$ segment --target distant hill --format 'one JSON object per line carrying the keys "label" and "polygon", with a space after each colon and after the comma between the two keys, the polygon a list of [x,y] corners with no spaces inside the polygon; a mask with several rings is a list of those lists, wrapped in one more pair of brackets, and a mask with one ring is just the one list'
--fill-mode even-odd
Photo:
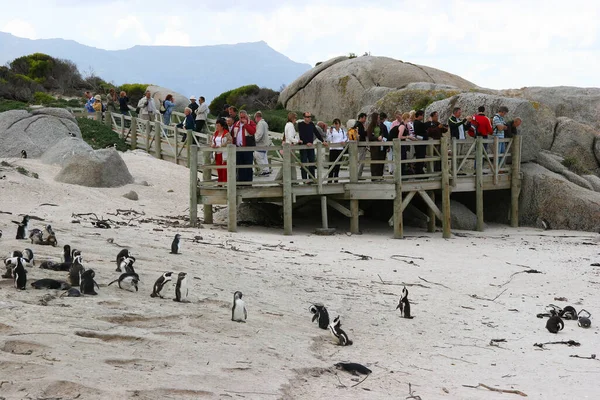
{"label": "distant hill", "polygon": [[137,46],[124,50],[110,51],[83,45],[71,40],[57,39],[31,40],[0,32],[0,64],[4,64],[18,57],[39,52],[55,57],[73,61],[84,75],[91,71],[96,75],[107,81],[120,85],[124,83],[142,82],[166,87],[185,95],[204,95],[208,101],[223,92],[243,85],[252,84],[277,90],[284,84],[288,84],[312,67],[307,64],[297,63],[268,46],[264,41],[240,44],[191,47],[169,46]]}

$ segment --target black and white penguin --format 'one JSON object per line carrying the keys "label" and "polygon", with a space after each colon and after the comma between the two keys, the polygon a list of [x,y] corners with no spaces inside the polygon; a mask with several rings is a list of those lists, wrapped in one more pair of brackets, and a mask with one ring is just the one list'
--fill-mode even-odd
{"label": "black and white penguin", "polygon": [[327,310],[323,304],[319,303],[315,303],[309,307],[309,311],[313,314],[312,323],[316,320],[318,321],[319,328],[327,330],[330,322],[329,315]]}
{"label": "black and white penguin", "polygon": [[16,239],[24,239],[28,238],[29,225],[30,217],[27,215],[25,215],[20,223],[18,223],[18,227],[16,237]]}
{"label": "black and white penguin", "polygon": [[172,300],[174,301],[181,302],[187,302],[188,291],[187,284],[187,274],[184,272],[179,272],[178,277],[176,284],[175,292],[176,298]]}
{"label": "black and white penguin", "polygon": [[73,286],[80,286],[81,275],[85,270],[82,264],[82,256],[77,254],[74,258],[69,268],[69,272],[68,276],[70,284]]}
{"label": "black and white penguin", "polygon": [[330,323],[329,328],[330,332],[336,344],[343,346],[353,345],[352,339],[351,341],[348,336],[341,328],[341,324],[340,317],[338,316]]}
{"label": "black and white penguin", "polygon": [[45,226],[44,230],[47,237],[54,236],[55,236],[55,234],[51,226],[49,224]]}
{"label": "black and white penguin", "polygon": [[95,291],[95,287],[99,288],[97,284],[94,279],[96,273],[92,269],[88,269],[81,274],[80,285],[80,290],[82,294],[87,295],[98,295]]}
{"label": "black and white penguin", "polygon": [[9,253],[9,257],[4,260],[5,268],[6,266],[6,272],[2,276],[2,278],[14,278],[13,272],[15,268],[18,264],[18,260],[22,260],[23,266],[28,262],[22,257],[22,253],[19,251],[14,251]]}
{"label": "black and white penguin", "polygon": [[[589,328],[591,325],[591,314],[586,310],[582,309],[578,314],[578,326],[584,328]],[[583,313],[585,315],[580,315]]]}
{"label": "black and white penguin", "polygon": [[68,297],[79,297],[81,296],[81,292],[77,289],[75,288],[71,288],[61,294],[60,297],[62,297],[66,295]]}
{"label": "black and white penguin", "polygon": [[117,266],[116,271],[118,272],[122,272],[121,266],[120,266],[122,258],[130,257],[130,253],[128,249],[123,249],[117,254],[116,261]]}
{"label": "black and white penguin", "polygon": [[66,282],[48,278],[44,278],[31,283],[31,286],[36,289],[48,289],[63,290],[67,290],[72,287]]}
{"label": "black and white penguin", "polygon": [[181,236],[180,234],[176,234],[171,245],[171,254],[179,254],[180,248],[180,240]]}
{"label": "black and white penguin", "polygon": [[63,246],[63,250],[62,261],[65,263],[71,263],[72,261],[71,249],[70,245],[65,245]]}
{"label": "black and white penguin", "polygon": [[548,320],[546,324],[546,327],[548,331],[555,334],[562,330],[564,327],[564,323],[562,319],[558,316],[551,316]]}
{"label": "black and white penguin", "polygon": [[20,290],[26,290],[27,277],[26,275],[27,273],[24,267],[22,258],[17,258],[17,263],[12,272],[13,277],[16,288]]}
{"label": "black and white penguin", "polygon": [[48,261],[43,261],[40,265],[39,269],[46,269],[53,270],[53,269],[56,264],[54,261],[46,260]]}
{"label": "black and white penguin", "polygon": [[163,297],[160,293],[167,282],[171,281],[172,279],[172,272],[165,272],[157,279],[153,287],[153,291],[151,295],[151,297],[159,297],[163,298]]}
{"label": "black and white penguin", "polygon": [[25,248],[23,252],[23,257],[26,261],[27,259],[27,263],[32,266],[35,266],[35,263],[34,254],[32,250],[28,248]]}
{"label": "black and white penguin", "polygon": [[27,154],[26,150],[22,149],[24,150],[21,150],[21,158],[27,159]]}
{"label": "black and white penguin", "polygon": [[574,307],[570,306],[566,306],[559,314],[560,317],[567,320],[576,320],[578,319],[578,315]]}
{"label": "black and white penguin", "polygon": [[124,289],[128,289],[135,288],[136,293],[138,290],[139,277],[137,273],[127,273],[127,272],[120,275],[119,278],[109,283],[108,286],[112,285],[113,283],[118,282],[119,288]]}
{"label": "black and white penguin", "polygon": [[344,363],[340,362],[333,365],[339,370],[343,370],[357,376],[360,374],[367,375],[371,374],[372,372],[370,369],[360,364],[356,363]]}
{"label": "black and white penguin", "polygon": [[41,244],[43,241],[43,232],[39,229],[35,228],[29,231],[29,238],[32,244]]}
{"label": "black and white penguin", "polygon": [[236,291],[234,294],[232,310],[232,321],[239,322],[246,322],[247,316],[247,312],[244,300],[241,299],[243,295],[241,291]]}
{"label": "black and white penguin", "polygon": [[404,285],[402,292],[399,302],[396,308],[396,309],[400,309],[401,315],[403,317],[408,319],[412,319],[410,308],[410,303],[408,299],[408,291]]}
{"label": "black and white penguin", "polygon": [[2,230],[0,230],[0,239],[2,236]]}
{"label": "black and white penguin", "polygon": [[134,264],[136,260],[135,258],[131,256],[126,256],[128,257],[122,257],[119,266],[120,264],[120,270],[126,273],[132,274],[136,272],[135,271],[133,265]]}
{"label": "black and white penguin", "polygon": [[83,255],[82,254],[82,252],[80,250],[76,249],[72,249],[71,252],[71,258],[74,260],[75,257]]}

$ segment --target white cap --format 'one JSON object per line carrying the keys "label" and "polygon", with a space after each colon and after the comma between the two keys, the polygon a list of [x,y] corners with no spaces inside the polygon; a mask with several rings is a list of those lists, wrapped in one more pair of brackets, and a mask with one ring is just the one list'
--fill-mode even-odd
{"label": "white cap", "polygon": [[192,100],[197,100],[195,96],[192,95],[189,99]]}

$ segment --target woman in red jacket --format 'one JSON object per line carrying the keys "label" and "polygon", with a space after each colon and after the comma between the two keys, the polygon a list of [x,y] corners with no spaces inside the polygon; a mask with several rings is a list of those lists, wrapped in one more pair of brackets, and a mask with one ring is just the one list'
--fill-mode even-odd
{"label": "woman in red jacket", "polygon": [[[232,138],[227,129],[227,124],[223,118],[219,118],[216,122],[215,126],[216,130],[213,136],[212,148],[222,148],[232,143]],[[222,166],[227,165],[227,152],[215,152],[215,164],[218,166]],[[218,182],[227,182],[227,168],[217,169]]]}
{"label": "woman in red jacket", "polygon": [[[250,119],[246,111],[242,110],[239,113],[239,121],[236,122],[234,126],[232,135],[233,143],[238,147],[255,147],[256,143],[254,136],[256,132],[256,123]],[[239,168],[237,171],[237,182],[251,182],[253,179],[253,171],[252,167],[254,159],[253,156],[253,151],[236,151],[236,162],[238,166],[249,165],[249,168]]]}

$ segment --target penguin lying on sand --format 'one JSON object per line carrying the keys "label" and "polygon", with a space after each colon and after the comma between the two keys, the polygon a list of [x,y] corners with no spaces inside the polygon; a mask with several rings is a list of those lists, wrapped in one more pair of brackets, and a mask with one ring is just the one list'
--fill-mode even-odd
{"label": "penguin lying on sand", "polygon": [[346,371],[352,374],[357,376],[360,374],[367,375],[372,373],[372,371],[368,368],[360,364],[356,363],[344,363],[340,362],[335,364],[336,369]]}
{"label": "penguin lying on sand", "polygon": [[31,286],[36,289],[51,289],[68,290],[71,286],[67,282],[46,278],[45,279],[41,279],[31,283]]}
{"label": "penguin lying on sand", "polygon": [[319,328],[327,330],[330,322],[328,312],[324,305],[320,303],[315,303],[309,307],[309,311],[314,314],[312,320],[313,323],[316,319],[318,322]]}
{"label": "penguin lying on sand", "polygon": [[172,279],[172,272],[164,272],[156,281],[153,287],[153,291],[151,295],[151,297],[159,297],[163,298],[163,297],[160,293],[167,282],[171,281]]}
{"label": "penguin lying on sand", "polygon": [[563,321],[560,317],[555,315],[556,316],[551,316],[548,320],[546,324],[546,327],[548,331],[555,334],[564,329],[564,323]]}
{"label": "penguin lying on sand", "polygon": [[338,316],[330,323],[329,328],[330,332],[336,344],[343,346],[347,346],[353,344],[352,340],[350,340],[347,334],[341,328],[341,324],[340,317]]}
{"label": "penguin lying on sand", "polygon": [[81,296],[81,292],[77,289],[75,288],[71,288],[61,294],[60,297],[64,297],[65,295],[68,297],[79,297]]}
{"label": "penguin lying on sand", "polygon": [[135,288],[136,293],[138,290],[138,284],[140,280],[138,274],[136,273],[124,273],[119,276],[119,278],[109,283],[108,286],[112,285],[113,283],[118,282],[118,284],[119,288],[124,289],[126,289],[121,285],[128,285],[127,289],[130,289],[131,287]]}

